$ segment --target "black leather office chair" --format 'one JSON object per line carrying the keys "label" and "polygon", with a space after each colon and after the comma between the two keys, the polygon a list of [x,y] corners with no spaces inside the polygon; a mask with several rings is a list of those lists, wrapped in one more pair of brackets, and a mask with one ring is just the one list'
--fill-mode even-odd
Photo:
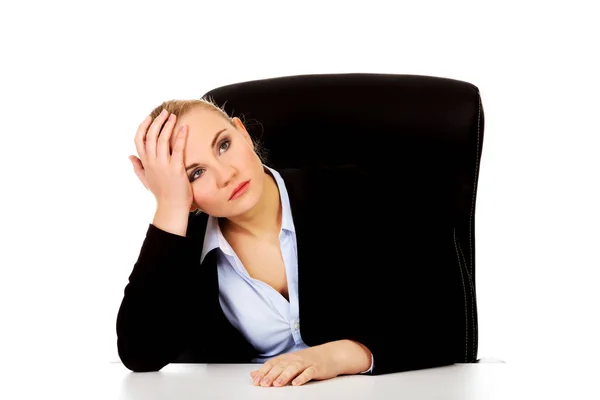
{"label": "black leather office chair", "polygon": [[[410,195],[421,197],[411,200],[411,206],[420,205],[416,213],[424,215],[435,209],[444,210],[453,221],[455,228],[456,258],[461,270],[464,298],[464,340],[456,342],[456,362],[477,362],[478,333],[475,279],[475,210],[477,186],[484,131],[484,115],[478,88],[472,84],[457,80],[427,76],[359,73],[343,74],[322,74],[290,76],[236,83],[211,90],[203,96],[211,98],[231,115],[243,117],[249,131],[268,150],[266,164],[277,169],[315,165],[363,165],[379,169],[391,179],[406,179],[420,183],[421,190]],[[437,204],[435,186],[448,188],[452,198],[444,198],[445,204]],[[402,206],[402,195],[397,206]]]}

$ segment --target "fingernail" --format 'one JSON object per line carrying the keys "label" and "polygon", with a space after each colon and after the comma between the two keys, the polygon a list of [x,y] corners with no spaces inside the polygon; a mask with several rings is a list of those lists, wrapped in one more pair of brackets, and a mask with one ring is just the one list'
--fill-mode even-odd
{"label": "fingernail", "polygon": [[253,384],[258,385],[260,381],[261,377],[260,379],[260,376],[258,376],[254,378],[253,383]]}
{"label": "fingernail", "polygon": [[281,379],[277,379],[274,383],[274,384],[279,385],[283,382],[282,381]]}
{"label": "fingernail", "polygon": [[270,382],[269,378],[265,378],[261,381],[261,385],[268,385]]}

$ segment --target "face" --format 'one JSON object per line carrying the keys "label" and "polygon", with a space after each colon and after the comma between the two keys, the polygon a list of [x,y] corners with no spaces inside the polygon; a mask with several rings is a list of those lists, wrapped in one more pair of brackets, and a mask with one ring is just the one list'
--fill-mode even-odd
{"label": "face", "polygon": [[[178,132],[181,125],[188,125],[188,136],[184,153],[184,162],[193,192],[193,209],[199,208],[207,214],[219,217],[231,217],[243,214],[249,211],[258,203],[263,190],[265,175],[262,162],[255,152],[252,141],[241,120],[235,117],[232,124],[216,111],[195,108],[178,117],[174,132]],[[171,148],[176,140],[171,137]],[[236,192],[243,185],[240,192]]]}

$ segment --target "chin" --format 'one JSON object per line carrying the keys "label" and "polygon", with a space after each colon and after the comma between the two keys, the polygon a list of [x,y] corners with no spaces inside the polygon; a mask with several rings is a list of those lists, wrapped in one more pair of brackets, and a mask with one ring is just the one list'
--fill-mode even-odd
{"label": "chin", "polygon": [[257,185],[261,186],[262,182],[256,182],[253,180],[249,189],[248,192],[234,202],[233,207],[234,211],[234,215],[241,215],[249,212],[256,207],[260,200],[262,192],[262,187],[257,187]]}
{"label": "chin", "polygon": [[258,195],[254,195],[254,193],[246,193],[249,195],[253,194],[251,195],[253,196],[248,196],[245,198],[240,200],[245,200],[239,203],[236,211],[238,211],[237,214],[240,215],[249,212],[256,207],[259,202],[260,198],[260,196]]}

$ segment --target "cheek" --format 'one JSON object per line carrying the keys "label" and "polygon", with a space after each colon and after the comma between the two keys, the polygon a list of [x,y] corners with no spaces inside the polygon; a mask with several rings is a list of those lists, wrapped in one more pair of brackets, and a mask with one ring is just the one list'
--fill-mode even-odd
{"label": "cheek", "polygon": [[212,208],[212,205],[215,203],[216,195],[215,191],[210,189],[208,184],[202,184],[199,182],[192,184],[192,188],[194,201],[198,207],[202,209],[205,208]]}

